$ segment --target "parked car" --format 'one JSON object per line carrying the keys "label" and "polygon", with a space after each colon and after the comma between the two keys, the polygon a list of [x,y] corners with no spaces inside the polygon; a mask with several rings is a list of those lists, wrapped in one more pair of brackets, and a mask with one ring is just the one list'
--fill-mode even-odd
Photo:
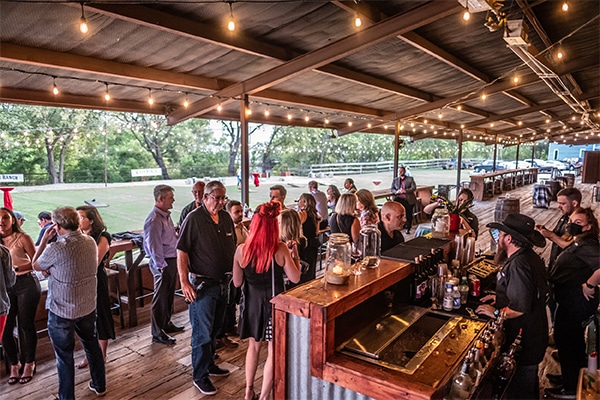
{"label": "parked car", "polygon": [[568,170],[573,170],[577,167],[582,167],[583,163],[583,158],[581,157],[575,157],[571,158],[565,158],[561,160],[564,163],[568,165]]}
{"label": "parked car", "polygon": [[530,162],[532,167],[537,167],[538,169],[538,173],[551,173],[554,167],[553,165],[549,164],[544,160],[539,159],[535,159],[531,160],[526,160]]}
{"label": "parked car", "polygon": [[548,160],[547,159],[546,164],[550,165],[559,170],[562,171],[569,169],[569,165],[557,160]]}
{"label": "parked car", "polygon": [[[474,172],[480,173],[483,172],[492,172],[494,163],[493,160],[486,160],[479,164],[474,166],[473,168]],[[504,161],[500,160],[496,160],[496,166],[495,171],[502,170],[506,170],[507,166]]]}
{"label": "parked car", "polygon": [[530,162],[523,160],[519,160],[517,165],[516,161],[505,161],[504,163],[507,168],[507,169],[528,168],[531,166]]}
{"label": "parked car", "polygon": [[[456,169],[457,167],[458,161],[456,158],[452,158],[449,162],[445,163],[441,168],[445,170],[450,169]],[[461,169],[469,169],[473,168],[473,163],[470,161],[466,160],[462,160],[461,165]]]}

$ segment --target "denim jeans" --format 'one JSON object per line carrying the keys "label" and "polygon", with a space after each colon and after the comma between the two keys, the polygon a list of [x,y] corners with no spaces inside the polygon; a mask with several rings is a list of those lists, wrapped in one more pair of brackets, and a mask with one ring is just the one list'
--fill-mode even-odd
{"label": "denim jeans", "polygon": [[227,287],[223,284],[205,286],[197,294],[196,300],[189,305],[189,317],[192,328],[191,344],[192,352],[193,380],[196,382],[200,382],[202,378],[207,377],[209,368],[214,365],[213,357],[214,351],[214,340],[223,323],[226,304],[227,304]]}
{"label": "denim jeans", "polygon": [[89,369],[93,386],[100,391],[104,391],[106,387],[106,380],[104,360],[102,354],[98,341],[95,324],[96,318],[96,313],[95,311],[83,317],[75,319],[67,319],[60,317],[50,311],[48,312],[48,332],[54,348],[55,352],[59,383],[59,399],[75,399],[75,370],[73,354],[74,344],[74,333],[77,333],[85,350],[87,359],[89,363]]}

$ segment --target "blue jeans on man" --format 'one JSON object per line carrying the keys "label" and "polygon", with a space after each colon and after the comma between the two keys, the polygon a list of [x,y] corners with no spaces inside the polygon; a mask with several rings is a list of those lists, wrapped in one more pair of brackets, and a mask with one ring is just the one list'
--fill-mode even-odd
{"label": "blue jeans on man", "polygon": [[84,348],[89,365],[92,386],[99,392],[104,392],[106,388],[106,380],[104,359],[99,344],[96,329],[96,311],[76,319],[65,319],[49,311],[48,316],[48,333],[54,347],[59,381],[59,399],[75,399],[75,365],[73,355],[75,341],[74,334],[77,333]]}
{"label": "blue jeans on man", "polygon": [[220,330],[224,320],[225,310],[227,303],[227,287],[223,284],[214,284],[212,285],[206,285],[196,293],[197,297],[189,306],[189,317],[192,328],[191,344],[192,352],[193,381],[198,382],[209,375],[209,368],[214,367],[213,355],[215,350],[214,345],[214,341],[217,334]]}

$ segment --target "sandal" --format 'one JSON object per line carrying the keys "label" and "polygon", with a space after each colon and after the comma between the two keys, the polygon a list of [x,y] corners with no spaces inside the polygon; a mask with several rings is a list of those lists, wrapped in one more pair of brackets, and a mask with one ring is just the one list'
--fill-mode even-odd
{"label": "sandal", "polygon": [[250,400],[257,400],[259,399],[259,395],[256,393],[254,391],[253,387],[248,388],[250,389],[252,393],[252,398],[251,396]]}
{"label": "sandal", "polygon": [[19,383],[22,384],[26,384],[30,382],[33,378],[36,372],[37,365],[36,367],[35,363],[33,367],[32,374],[29,376],[21,376],[20,380],[19,378]]}
{"label": "sandal", "polygon": [[18,363],[16,366],[12,366],[11,364],[11,373],[13,368],[14,367],[18,366],[19,367],[17,370],[17,374],[19,374],[19,375],[15,376],[10,376],[6,384],[13,385],[19,382],[20,376],[19,376],[20,374],[19,370],[21,367]]}

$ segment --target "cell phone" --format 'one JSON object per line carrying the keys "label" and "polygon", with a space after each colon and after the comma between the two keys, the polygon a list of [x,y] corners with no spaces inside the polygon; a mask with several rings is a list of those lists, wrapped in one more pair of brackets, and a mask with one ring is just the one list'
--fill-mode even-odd
{"label": "cell phone", "polygon": [[494,228],[493,228],[489,230],[490,233],[494,242],[497,244],[499,240],[499,230]]}

